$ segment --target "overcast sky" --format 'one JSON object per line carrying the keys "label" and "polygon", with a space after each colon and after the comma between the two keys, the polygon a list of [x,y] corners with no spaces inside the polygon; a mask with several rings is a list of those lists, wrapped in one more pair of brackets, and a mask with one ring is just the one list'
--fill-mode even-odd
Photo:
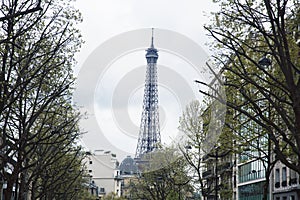
{"label": "overcast sky", "polygon": [[[204,23],[208,23],[208,17],[210,12],[217,9],[209,0],[191,0],[185,1],[177,0],[77,0],[75,5],[82,13],[84,22],[79,25],[85,42],[77,56],[78,63],[75,72],[78,76],[82,75],[78,94],[75,99],[83,111],[87,112],[87,119],[82,122],[82,129],[87,132],[82,139],[83,144],[92,151],[101,149],[110,150],[117,155],[120,160],[127,155],[134,155],[135,151],[142,109],[143,87],[145,76],[145,48],[150,45],[151,32],[150,28],[154,27],[155,44],[159,51],[158,67],[159,77],[159,96],[162,143],[167,144],[177,137],[179,117],[187,101],[182,99],[190,96],[179,94],[183,91],[190,92],[198,98],[197,93],[198,88],[192,81],[198,78],[197,71],[190,60],[185,58],[170,46],[171,42],[163,43],[167,35],[177,38],[178,46],[195,43],[201,47],[203,51],[194,52],[192,46],[190,52],[181,53],[200,57],[204,64],[209,54],[208,48],[204,45],[209,41],[203,28]],[[109,60],[108,57],[115,52],[102,53],[106,48],[110,48],[114,45],[118,48],[115,37],[126,35],[129,31],[131,39],[133,34],[141,35],[146,47],[130,47],[128,51]],[[90,87],[88,81],[94,73],[98,82],[92,92],[85,93]],[[137,38],[129,41],[119,42],[120,46],[136,42]],[[90,74],[83,76],[84,68],[89,70]],[[106,58],[109,65],[101,66]],[[92,106],[85,100],[91,98]],[[100,67],[106,70],[99,72]]]}

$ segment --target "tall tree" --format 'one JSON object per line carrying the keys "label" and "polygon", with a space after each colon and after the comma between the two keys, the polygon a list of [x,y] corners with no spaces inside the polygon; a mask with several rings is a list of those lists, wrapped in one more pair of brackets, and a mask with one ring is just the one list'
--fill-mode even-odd
{"label": "tall tree", "polygon": [[[225,86],[236,92],[236,96],[240,99],[227,99],[226,105],[233,109],[239,114],[257,124],[265,131],[274,146],[274,151],[278,159],[288,167],[300,173],[300,81],[299,48],[297,44],[299,33],[298,27],[299,21],[299,2],[290,0],[276,1],[265,0],[261,1],[245,0],[241,1],[235,0],[229,1],[219,0],[215,2],[220,3],[220,11],[215,14],[216,18],[215,22],[206,28],[210,34],[216,41],[214,47],[216,51],[215,59],[219,65],[223,66],[224,72],[226,79]],[[270,107],[273,118],[267,115],[267,107]],[[220,100],[225,104],[225,99],[221,99],[216,95],[210,95]],[[209,85],[198,81],[203,84]]]}
{"label": "tall tree", "polygon": [[189,170],[191,174],[195,189],[201,191],[204,196],[203,192],[205,187],[202,176],[203,166],[202,158],[204,153],[202,149],[203,143],[205,139],[206,134],[203,130],[203,120],[202,118],[203,110],[199,101],[193,101],[187,105],[179,120],[180,125],[179,130],[183,132],[185,137],[187,138],[187,141],[181,142],[179,145],[180,150],[182,153],[189,167]]}
{"label": "tall tree", "polygon": [[[234,141],[232,152],[238,155],[238,159],[236,161],[240,163],[240,164],[248,162],[255,162],[256,169],[252,171],[246,172],[248,170],[244,170],[243,173],[250,173],[252,177],[259,177],[265,179],[263,191],[263,199],[267,199],[269,194],[270,175],[274,166],[278,159],[273,155],[273,144],[268,135],[267,131],[265,130],[258,124],[241,113],[233,109],[229,108],[228,114],[233,118],[226,124],[226,128],[230,130],[232,134],[232,138]],[[229,87],[231,88],[227,88],[227,98],[229,102],[234,102],[236,106],[239,106],[251,113],[255,116],[255,113],[251,111],[251,105],[249,109],[247,102],[239,93],[235,88]],[[266,101],[261,100],[259,103],[264,110],[264,115],[270,119],[274,118],[271,108]],[[251,95],[251,99],[254,101],[261,98],[259,92],[256,92],[255,88],[252,88],[251,85],[245,85],[246,90],[249,91],[248,95]],[[227,84],[240,84],[240,80],[230,73],[226,74],[227,80]],[[266,84],[258,79],[255,81],[261,85]],[[243,176],[245,174],[239,174],[239,178]],[[260,75],[264,75],[258,72],[256,73]],[[245,180],[240,179],[241,182]]]}
{"label": "tall tree", "polygon": [[[232,160],[231,153],[234,152],[233,145],[233,141],[234,139],[232,130],[225,125],[222,130],[221,134],[215,139],[214,148],[208,148],[206,144],[207,138],[211,138],[210,126],[215,126],[214,121],[217,119],[210,119],[214,108],[213,109],[212,103],[205,102],[206,106],[201,105],[199,101],[192,101],[186,108],[180,118],[180,125],[179,129],[184,132],[187,137],[187,141],[180,146],[180,149],[189,167],[189,172],[191,175],[194,183],[193,185],[197,191],[201,191],[203,197],[207,197],[217,191],[220,195],[221,198],[227,198],[232,196],[232,190],[231,177],[228,177],[228,172],[230,173],[232,166]],[[217,176],[222,177],[222,186],[215,187],[217,179]],[[228,124],[230,119],[227,114],[226,124]],[[225,184],[226,181],[230,183]]]}
{"label": "tall tree", "polygon": [[[59,197],[53,191],[65,193],[64,189],[69,189],[73,187],[82,186],[82,184],[71,184],[80,182],[80,177],[82,173],[80,151],[76,143],[80,133],[77,124],[79,116],[72,106],[71,97],[73,80],[72,69],[75,63],[74,55],[78,50],[82,41],[79,31],[73,26],[81,20],[80,13],[70,5],[70,1],[53,0],[47,1],[26,1],[3,0],[1,7],[1,12],[0,47],[1,59],[0,82],[0,132],[3,142],[0,146],[1,150],[1,175],[7,183],[7,187],[4,192],[5,199],[11,199],[14,186],[16,187],[15,199],[26,199],[31,193],[32,199],[42,198],[51,199]],[[61,177],[69,177],[69,181]],[[52,194],[47,198],[45,194]]]}
{"label": "tall tree", "polygon": [[141,173],[139,177],[132,181],[131,192],[130,192],[133,196],[133,198],[141,199],[156,200],[167,200],[176,199],[180,200],[184,199],[188,196],[193,195],[193,190],[190,184],[190,178],[187,173],[185,160],[181,157],[175,149],[171,148],[168,148],[148,154],[143,158],[143,162],[139,166]]}

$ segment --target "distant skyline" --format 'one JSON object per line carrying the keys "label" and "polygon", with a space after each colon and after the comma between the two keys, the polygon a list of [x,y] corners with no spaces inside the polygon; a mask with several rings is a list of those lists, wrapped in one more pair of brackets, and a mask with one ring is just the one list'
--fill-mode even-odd
{"label": "distant skyline", "polygon": [[[145,47],[150,46],[151,36],[151,27],[157,28],[157,42],[153,41],[159,50],[158,66],[160,67],[158,82],[160,83],[159,92],[162,129],[162,143],[168,143],[178,135],[178,121],[184,106],[179,104],[183,101],[178,93],[185,90],[184,86],[197,94],[197,86],[193,82],[197,77],[195,71],[189,62],[184,60],[179,56],[171,52],[174,49],[160,49],[164,44],[159,40],[164,38],[163,33],[168,31],[180,34],[192,40],[202,48],[203,52],[189,52],[194,54],[200,53],[199,57],[203,57],[203,62],[208,56],[208,48],[204,45],[209,41],[202,26],[209,21],[206,16],[212,9],[216,9],[210,1],[198,1],[194,0],[184,3],[178,0],[172,1],[143,1],[133,0],[125,1],[119,0],[113,1],[105,0],[87,0],[83,1],[77,1],[75,5],[82,13],[84,22],[79,25],[85,41],[80,53],[76,55],[78,62],[75,73],[80,75],[82,68],[98,49],[103,48],[103,44],[115,36],[124,34],[129,31],[144,30],[148,35],[144,36]],[[90,150],[110,150],[115,153],[120,161],[127,155],[134,155],[136,146],[138,130],[141,116],[146,61],[144,48],[132,50],[112,60],[100,77],[98,77],[93,96],[95,104],[88,109],[85,108],[84,98],[89,98],[81,94],[77,100],[82,103],[82,111],[88,111],[88,120],[83,120],[81,126],[86,133],[82,139],[83,144]],[[131,131],[123,130],[122,120],[127,125],[132,123]],[[99,126],[95,127],[89,122],[90,118],[95,118]],[[101,58],[105,54],[101,54],[97,63],[102,62]],[[99,133],[99,128],[103,131],[103,135]],[[174,78],[167,80],[168,75]],[[180,48],[180,40],[176,42]],[[125,117],[119,117],[126,112]],[[95,70],[99,70],[96,63]]]}

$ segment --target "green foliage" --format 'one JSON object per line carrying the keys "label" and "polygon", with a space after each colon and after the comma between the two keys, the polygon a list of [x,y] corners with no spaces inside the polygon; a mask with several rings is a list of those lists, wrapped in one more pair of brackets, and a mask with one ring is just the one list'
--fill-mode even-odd
{"label": "green foliage", "polygon": [[150,155],[148,159],[144,158],[146,162],[143,165],[142,175],[132,182],[131,194],[133,195],[132,199],[138,198],[143,199],[160,200],[171,199],[175,197],[178,199],[184,199],[188,195],[192,193],[192,188],[189,183],[190,179],[187,174],[185,167],[186,165],[184,160],[172,149],[163,149],[165,150],[155,152]]}
{"label": "green foliage", "polygon": [[[220,6],[220,10],[215,15],[215,19],[213,24],[206,26],[207,30],[216,41],[212,47],[215,52],[214,58],[217,65],[222,67],[227,95],[227,105],[231,110],[231,120],[227,124],[232,131],[235,139],[236,153],[242,155],[244,159],[239,161],[247,161],[255,159],[262,161],[266,171],[266,186],[268,186],[269,176],[277,158],[288,167],[300,173],[300,136],[300,99],[299,30],[299,1],[288,0],[284,1],[255,1],[251,0],[235,1],[218,0],[217,2]],[[264,195],[263,199],[267,199],[268,187],[264,187]],[[262,62],[261,58],[263,58],[267,62]],[[274,151],[276,155],[274,160]]]}
{"label": "green foliage", "polygon": [[79,49],[82,42],[79,30],[74,26],[81,21],[80,13],[71,6],[71,1],[53,0],[55,1],[3,1],[1,7],[5,17],[1,18],[0,41],[1,64],[0,81],[0,132],[3,142],[0,147],[5,156],[1,156],[4,165],[11,167],[11,173],[7,173],[1,165],[1,175],[7,183],[7,188],[4,192],[6,199],[10,199],[14,185],[19,189],[15,199],[24,199],[30,194],[33,199],[70,199],[84,191],[83,186],[85,181],[82,177],[83,173],[81,163],[83,156],[77,143],[80,133],[78,126],[79,115],[72,105],[71,99],[73,82],[72,69],[75,63],[74,55]]}
{"label": "green foliage", "polygon": [[[213,183],[207,184],[212,180],[208,181],[207,177],[203,177],[203,173],[210,171],[210,174],[214,172],[215,159],[216,155],[216,148],[218,151],[218,166],[221,168],[232,161],[231,155],[234,151],[233,147],[234,135],[229,125],[232,121],[232,110],[227,110],[227,114],[225,120],[225,125],[222,129],[222,131],[218,138],[212,138],[214,142],[210,148],[206,145],[207,137],[211,137],[210,129],[209,126],[216,126],[213,121],[212,115],[216,108],[212,106],[211,101],[206,102],[205,107],[196,101],[192,101],[186,108],[180,120],[180,129],[187,135],[188,139],[181,149],[181,151],[188,165],[189,172],[193,178],[191,180],[197,192],[201,190],[202,196],[207,196],[214,192]],[[228,184],[219,189],[219,193],[222,198],[226,198],[228,192],[232,190],[232,185]],[[227,180],[232,180],[232,177],[227,177],[227,174],[220,171],[218,172],[223,182]],[[207,159],[211,157],[213,159]]]}
{"label": "green foliage", "polygon": [[[238,145],[252,145],[263,137],[272,141],[272,146],[277,156],[284,164],[300,173],[299,163],[300,139],[298,136],[300,133],[300,87],[299,42],[299,6],[299,1],[280,1],[275,4],[271,1],[254,1],[250,0],[238,1],[230,1],[220,0],[216,1],[220,6],[220,11],[215,14],[216,18],[213,24],[206,26],[207,30],[216,41],[212,47],[216,53],[214,56],[217,65],[223,66],[223,73],[226,78],[225,86],[228,93],[227,106],[233,110],[233,123],[231,127],[236,133],[243,132],[243,134],[237,134]],[[268,149],[269,143],[265,142],[259,148],[262,154],[270,152]],[[269,66],[260,64],[260,59],[264,56],[271,61]]]}
{"label": "green foliage", "polygon": [[100,199],[107,200],[113,200],[111,199],[116,200],[126,200],[126,198],[122,197],[118,197],[115,193],[111,192],[113,193],[110,193],[106,195],[102,198]]}

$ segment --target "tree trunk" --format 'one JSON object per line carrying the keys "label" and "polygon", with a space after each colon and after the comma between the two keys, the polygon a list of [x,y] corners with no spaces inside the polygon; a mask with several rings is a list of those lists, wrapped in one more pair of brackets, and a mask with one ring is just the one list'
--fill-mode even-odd
{"label": "tree trunk", "polygon": [[10,200],[12,197],[14,182],[13,180],[8,180],[7,183],[7,187],[4,192],[4,199],[6,200]]}
{"label": "tree trunk", "polygon": [[270,177],[269,179],[270,173],[271,172],[266,172],[266,181],[263,188],[263,196],[262,200],[268,200],[269,187],[270,181]]}

